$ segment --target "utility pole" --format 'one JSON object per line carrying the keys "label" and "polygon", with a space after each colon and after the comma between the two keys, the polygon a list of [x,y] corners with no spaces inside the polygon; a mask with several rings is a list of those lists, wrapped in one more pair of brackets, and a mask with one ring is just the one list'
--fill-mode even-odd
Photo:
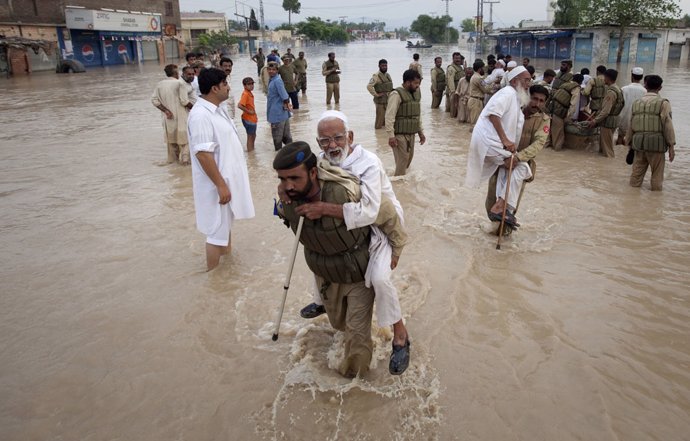
{"label": "utility pole", "polygon": [[[251,39],[250,30],[250,17],[238,13],[237,4],[239,3],[244,6],[249,6],[241,2],[236,1],[235,3],[235,7],[236,11],[234,14],[236,16],[245,19],[247,35],[247,52],[251,57],[250,43]],[[244,12],[244,7],[243,9],[243,14]]]}
{"label": "utility pole", "polygon": [[490,6],[490,11],[489,22],[490,30],[493,31],[493,4],[500,3],[500,1],[498,0],[483,0],[484,5],[485,4],[489,4]]}
{"label": "utility pole", "polygon": [[477,8],[476,23],[475,30],[477,34],[476,45],[476,53],[481,55],[483,51],[483,0],[477,0]]}
{"label": "utility pole", "polygon": [[260,21],[262,36],[262,42],[265,41],[265,32],[264,15],[264,11],[263,0],[260,0]]}
{"label": "utility pole", "polygon": [[[445,36],[445,40],[446,44],[449,44],[449,27],[450,23],[449,22],[447,26],[446,24]],[[449,13],[449,2],[453,0],[442,0],[440,1],[445,1],[446,5],[445,10],[445,14],[446,16],[450,16]]]}

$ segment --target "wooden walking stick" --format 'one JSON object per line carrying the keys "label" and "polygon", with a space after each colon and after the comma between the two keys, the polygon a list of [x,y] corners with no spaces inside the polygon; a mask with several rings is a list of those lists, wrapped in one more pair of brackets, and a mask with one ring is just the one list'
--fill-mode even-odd
{"label": "wooden walking stick", "polygon": [[499,233],[496,247],[497,251],[501,249],[501,241],[503,233],[505,222],[505,218],[508,204],[507,201],[509,195],[511,179],[513,165],[514,159],[513,155],[511,155],[511,159],[508,171],[507,179],[506,190],[504,198],[504,206],[500,225],[499,229]]}
{"label": "wooden walking stick", "polygon": [[293,245],[290,262],[284,284],[284,290],[281,304],[276,321],[275,328],[272,338],[273,342],[278,340],[280,324],[281,322],[290,282],[298,247],[304,219],[301,215],[295,235],[295,241]]}
{"label": "wooden walking stick", "polygon": [[520,191],[516,206],[514,211],[513,214],[514,215],[516,214],[520,205],[520,202],[522,198],[525,187],[527,183],[528,182],[523,180],[522,182]]}

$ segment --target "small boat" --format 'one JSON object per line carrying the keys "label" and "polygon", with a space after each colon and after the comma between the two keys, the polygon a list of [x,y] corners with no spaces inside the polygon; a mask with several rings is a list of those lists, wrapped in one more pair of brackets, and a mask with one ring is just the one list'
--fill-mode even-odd
{"label": "small boat", "polygon": [[420,48],[431,48],[432,46],[431,44],[427,44],[421,43],[419,41],[415,43],[410,42],[412,41],[407,41],[407,48],[415,48],[413,49]]}

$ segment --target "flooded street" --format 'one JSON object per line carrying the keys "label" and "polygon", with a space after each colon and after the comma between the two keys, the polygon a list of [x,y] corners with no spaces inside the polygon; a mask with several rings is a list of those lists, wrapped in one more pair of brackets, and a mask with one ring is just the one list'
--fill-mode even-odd
{"label": "flooded street", "polygon": [[[678,144],[674,163],[667,162],[663,193],[649,191],[649,172],[641,189],[629,187],[630,166],[625,164],[626,147],[616,146],[615,160],[584,151],[542,151],[535,181],[527,186],[520,208],[521,229],[497,251],[495,237],[486,233],[485,191],[463,188],[470,133],[441,109],[431,110],[428,73],[437,54],[447,66],[452,48],[421,49],[425,77],[421,86],[426,145],[418,146],[409,174],[392,182],[404,209],[410,241],[394,274],[411,339],[412,363],[401,378],[387,374],[391,331],[375,329],[374,367],[364,379],[352,381],[341,377],[333,367],[342,355],[342,336],[331,328],[325,316],[309,322],[299,317],[299,309],[310,302],[310,274],[299,249],[278,342],[270,341],[294,236],[272,213],[277,179],[271,165],[274,155],[261,88],[255,91],[259,120],[256,151],[246,154],[257,217],[234,223],[232,252],[212,274],[205,273],[204,237],[196,231],[189,167],[164,165],[166,154],[159,112],[150,102],[151,92],[165,73],[157,63],[90,69],[85,74],[59,75],[47,73],[1,80],[0,245],[0,440],[8,440],[500,440],[689,440],[690,424],[690,184],[688,66],[655,66],[665,80],[661,94],[671,100]],[[307,140],[316,152],[316,120],[326,108],[321,64],[332,49],[342,69],[340,110],[348,114],[356,142],[379,155],[391,176],[395,165],[384,130],[374,131],[374,104],[365,87],[382,57],[397,86],[413,54],[397,41],[304,49],[309,63],[308,91],[291,123],[294,140]],[[231,87],[239,101],[242,77],[257,73],[247,56],[236,55]],[[622,66],[618,85],[627,84],[630,67]],[[558,64],[538,60],[537,72]],[[244,141],[238,110],[235,122]]]}

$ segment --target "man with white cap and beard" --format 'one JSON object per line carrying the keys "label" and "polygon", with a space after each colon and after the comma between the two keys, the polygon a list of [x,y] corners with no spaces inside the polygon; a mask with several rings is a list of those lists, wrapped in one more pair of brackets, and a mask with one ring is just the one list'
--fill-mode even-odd
{"label": "man with white cap and beard", "polygon": [[506,75],[509,85],[496,93],[483,110],[472,133],[465,183],[466,187],[478,187],[480,183],[489,179],[499,169],[496,191],[497,201],[490,210],[489,216],[491,220],[501,220],[504,204],[508,204],[505,222],[512,227],[520,226],[512,213],[517,203],[518,191],[510,192],[506,201],[507,172],[512,161],[511,188],[518,189],[522,181],[530,178],[532,173],[527,163],[513,160],[522,132],[525,117],[520,109],[530,103],[529,86],[532,78],[526,68],[520,65]]}
{"label": "man with white cap and beard", "polygon": [[[506,67],[506,73],[510,72],[511,71],[515,68],[517,67],[517,63],[514,61],[509,61]],[[505,74],[501,80],[501,88],[503,88],[507,86],[507,77]]]}
{"label": "man with white cap and beard", "polygon": [[[348,230],[370,226],[371,232],[369,249],[370,257],[365,276],[366,287],[374,287],[377,319],[379,327],[393,326],[393,350],[390,357],[389,370],[392,375],[402,375],[409,363],[409,337],[402,319],[402,314],[397,291],[391,280],[391,272],[396,267],[407,237],[403,227],[403,210],[396,197],[381,161],[376,155],[366,150],[360,144],[353,144],[353,132],[349,129],[346,115],[338,111],[330,110],[323,113],[319,120],[317,127],[318,132],[317,141],[322,150],[320,157],[326,159],[330,164],[329,171],[335,174],[345,172],[358,179],[362,198],[357,202],[350,202],[330,208],[314,204],[308,204],[303,214],[310,219],[326,215],[343,219]],[[314,290],[314,302],[302,309],[300,313],[304,318],[313,318],[325,312],[319,292]],[[324,168],[320,162],[319,169]]]}

